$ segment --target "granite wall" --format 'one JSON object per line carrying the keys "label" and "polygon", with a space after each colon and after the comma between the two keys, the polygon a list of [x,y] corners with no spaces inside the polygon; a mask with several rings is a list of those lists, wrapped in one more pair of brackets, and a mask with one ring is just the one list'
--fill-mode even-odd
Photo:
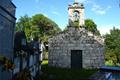
{"label": "granite wall", "polygon": [[49,66],[60,67],[67,68],[71,68],[71,50],[82,50],[82,67],[88,69],[95,68],[99,68],[99,67],[104,65],[104,39],[100,37],[96,36],[82,28],[81,29],[73,28],[69,28],[69,29],[65,31],[58,34],[59,35],[53,36],[53,37],[49,39],[49,47],[48,56],[49,62]]}
{"label": "granite wall", "polygon": [[[0,55],[5,57],[10,60],[14,59],[13,58],[13,50],[14,46],[12,45],[14,45],[13,40],[14,42],[14,37],[15,23],[16,20],[15,15],[15,11],[16,7],[15,6],[11,1],[12,0],[0,0]],[[0,80],[10,80],[12,77],[12,71],[3,71],[2,73],[1,68],[0,66]]]}

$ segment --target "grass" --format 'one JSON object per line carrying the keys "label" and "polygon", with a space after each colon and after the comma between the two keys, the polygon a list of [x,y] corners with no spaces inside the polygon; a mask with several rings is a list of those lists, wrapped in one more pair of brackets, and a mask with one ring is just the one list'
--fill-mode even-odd
{"label": "grass", "polygon": [[48,67],[48,61],[46,60],[42,62],[42,70],[43,74],[39,77],[39,80],[86,80],[93,74],[98,70],[93,70],[79,69],[68,69],[62,68]]}
{"label": "grass", "polygon": [[44,60],[42,63],[42,65],[48,65],[48,60]]}

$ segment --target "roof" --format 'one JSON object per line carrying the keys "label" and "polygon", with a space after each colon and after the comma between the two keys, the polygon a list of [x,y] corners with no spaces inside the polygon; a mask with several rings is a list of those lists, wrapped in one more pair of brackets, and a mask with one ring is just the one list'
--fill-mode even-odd
{"label": "roof", "polygon": [[12,0],[10,0],[11,4],[16,8],[17,7],[13,4]]}
{"label": "roof", "polygon": [[90,40],[88,39],[93,40],[95,40],[101,44],[104,45],[104,39],[102,37],[93,35],[94,34],[88,31],[83,28],[75,28],[71,27],[67,29],[67,30],[60,33],[54,36],[49,39],[49,42],[53,41],[57,42],[62,41],[66,41],[70,40],[74,41],[72,40],[79,41],[85,39],[86,40]]}

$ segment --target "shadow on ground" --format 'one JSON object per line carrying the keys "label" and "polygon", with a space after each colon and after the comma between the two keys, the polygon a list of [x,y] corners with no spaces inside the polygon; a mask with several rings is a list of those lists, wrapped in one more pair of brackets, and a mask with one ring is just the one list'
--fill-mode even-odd
{"label": "shadow on ground", "polygon": [[47,61],[43,61],[42,68],[42,73],[38,78],[38,80],[87,80],[90,76],[96,72],[97,72],[97,70],[93,70],[79,69],[68,69],[62,68],[48,67],[48,62]]}

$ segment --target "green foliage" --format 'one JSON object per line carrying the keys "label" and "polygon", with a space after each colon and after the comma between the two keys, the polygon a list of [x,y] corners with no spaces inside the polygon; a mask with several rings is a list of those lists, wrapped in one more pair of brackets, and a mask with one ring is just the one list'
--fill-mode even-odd
{"label": "green foliage", "polygon": [[46,17],[42,14],[37,14],[31,17],[31,18],[26,15],[20,18],[17,23],[16,26],[16,31],[20,30],[24,30],[27,37],[28,42],[30,39],[31,34],[33,37],[37,35],[38,37],[39,35],[40,39],[44,40],[42,41],[47,41],[49,37],[61,31],[61,30],[55,22],[50,19]]}
{"label": "green foliage", "polygon": [[32,32],[31,27],[32,27],[31,24],[31,18],[26,15],[22,17],[21,17],[16,24],[16,31],[23,30],[24,30],[28,41],[29,39],[30,41],[31,30]]}
{"label": "green foliage", "polygon": [[106,50],[105,48],[106,52],[105,54],[106,58],[106,61],[108,61],[112,60],[114,66],[115,65],[116,65],[120,63],[120,30],[119,29],[113,28],[114,29],[110,30],[110,34],[106,34],[105,37],[105,46]]}
{"label": "green foliage", "polygon": [[43,60],[42,65],[47,65],[48,64],[48,60]]}
{"label": "green foliage", "polygon": [[105,62],[105,65],[108,66],[113,66],[114,64],[112,60],[109,60]]}
{"label": "green foliage", "polygon": [[85,29],[92,32],[96,35],[100,35],[100,33],[98,29],[97,30],[97,25],[95,23],[92,19],[86,19],[85,22],[85,26],[83,26]]}
{"label": "green foliage", "polygon": [[32,17],[32,21],[31,21],[33,26],[37,27],[38,29],[39,27],[39,33],[41,40],[46,41],[48,40],[49,36],[53,35],[61,31],[61,30],[55,22],[41,14],[37,14]]}
{"label": "green foliage", "polygon": [[79,28],[79,21],[74,21],[73,23],[72,21],[70,26],[72,27]]}
{"label": "green foliage", "polygon": [[85,21],[85,25],[81,26],[79,26],[79,21],[76,21],[72,22],[71,20],[70,27],[80,28],[78,27],[80,27],[84,28],[89,31],[96,35],[100,36],[100,33],[98,29],[97,30],[97,25],[95,23],[92,19],[86,19]]}

